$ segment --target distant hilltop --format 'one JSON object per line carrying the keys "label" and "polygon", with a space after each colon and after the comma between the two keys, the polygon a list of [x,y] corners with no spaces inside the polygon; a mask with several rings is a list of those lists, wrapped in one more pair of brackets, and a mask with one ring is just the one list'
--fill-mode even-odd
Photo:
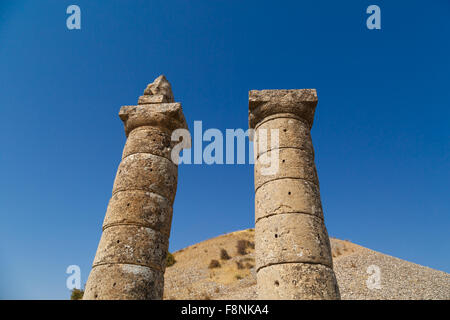
{"label": "distant hilltop", "polygon": [[[254,229],[248,229],[219,236],[199,243],[173,253],[176,262],[165,270],[165,278],[164,299],[256,299],[256,276],[254,268]],[[409,262],[377,252],[347,241],[331,238],[331,243],[334,268],[338,282],[342,299],[354,299],[358,300],[373,299],[450,299],[450,274]]]}

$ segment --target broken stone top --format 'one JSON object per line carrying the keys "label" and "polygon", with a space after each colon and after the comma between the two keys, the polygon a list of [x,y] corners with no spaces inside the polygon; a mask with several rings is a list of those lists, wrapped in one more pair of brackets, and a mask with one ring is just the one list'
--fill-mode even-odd
{"label": "broken stone top", "polygon": [[153,83],[148,84],[144,91],[144,95],[139,98],[138,104],[142,104],[165,103],[170,103],[174,102],[174,98],[170,84],[164,75],[161,75],[153,81]]}
{"label": "broken stone top", "polygon": [[125,131],[127,137],[132,130],[139,127],[148,126],[157,127],[166,133],[171,134],[173,130],[180,129],[188,129],[180,102],[175,104],[170,84],[163,74],[148,85],[144,92],[144,95],[139,98],[138,105],[132,106],[123,106],[119,112],[119,116],[124,123]]}
{"label": "broken stone top", "polygon": [[250,128],[254,128],[263,120],[268,117],[276,117],[277,114],[282,114],[285,116],[291,116],[295,118],[298,118],[306,122],[310,128],[312,127],[315,109],[318,101],[316,89],[295,89],[293,90],[253,90],[249,91],[249,124]]}

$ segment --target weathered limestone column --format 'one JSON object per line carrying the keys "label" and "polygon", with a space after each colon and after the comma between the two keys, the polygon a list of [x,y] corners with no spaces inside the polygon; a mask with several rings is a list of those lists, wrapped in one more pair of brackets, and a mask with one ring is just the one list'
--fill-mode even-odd
{"label": "weathered limestone column", "polygon": [[172,209],[177,187],[177,165],[171,161],[171,151],[174,144],[171,140],[172,130],[187,127],[180,103],[174,103],[170,84],[164,76],[160,76],[153,83],[148,85],[136,106],[123,106],[118,114],[124,123],[127,140],[115,180],[112,194],[103,224],[103,232],[86,286],[84,299],[161,299],[163,295],[164,276],[172,216]]}
{"label": "weathered limestone column", "polygon": [[[255,232],[257,283],[258,299],[339,299],[340,295],[332,265],[332,259],[329,239],[324,222],[319,190],[319,184],[314,159],[314,152],[310,132],[313,122],[315,108],[317,104],[316,89],[304,89],[302,90],[254,90],[249,92],[249,126],[255,130],[255,145],[259,145],[260,149],[255,150]],[[268,175],[263,169],[268,167],[270,159],[278,161],[278,169]],[[267,148],[261,148],[261,142],[267,139]],[[278,131],[278,144],[272,141]]]}

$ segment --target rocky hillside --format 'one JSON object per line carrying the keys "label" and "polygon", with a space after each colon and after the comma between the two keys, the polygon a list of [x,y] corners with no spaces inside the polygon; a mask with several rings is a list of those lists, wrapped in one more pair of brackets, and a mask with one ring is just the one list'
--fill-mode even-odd
{"label": "rocky hillside", "polygon": [[[166,269],[164,299],[256,299],[256,280],[254,266],[254,229],[248,229],[227,234],[199,243],[173,253],[176,263]],[[450,274],[425,267],[377,252],[349,242],[331,238],[334,267],[339,285],[342,299],[450,299]],[[368,284],[372,289],[368,288],[367,282],[369,277],[368,267],[372,265],[378,266],[380,273],[379,287]]]}

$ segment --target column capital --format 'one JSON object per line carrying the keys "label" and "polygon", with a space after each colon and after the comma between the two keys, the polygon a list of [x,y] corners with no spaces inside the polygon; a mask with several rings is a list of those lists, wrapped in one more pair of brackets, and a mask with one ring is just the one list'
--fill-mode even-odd
{"label": "column capital", "polygon": [[254,129],[264,118],[278,114],[291,114],[305,121],[311,129],[313,122],[315,109],[318,101],[316,89],[295,89],[291,90],[253,90],[249,91],[249,127]]}
{"label": "column capital", "polygon": [[180,103],[159,103],[157,104],[146,104],[130,106],[124,106],[120,108],[119,116],[124,123],[125,133],[127,137],[133,129],[144,126],[152,126],[161,128],[162,130],[170,133],[176,129],[187,129],[188,127],[183,112],[182,107]]}

